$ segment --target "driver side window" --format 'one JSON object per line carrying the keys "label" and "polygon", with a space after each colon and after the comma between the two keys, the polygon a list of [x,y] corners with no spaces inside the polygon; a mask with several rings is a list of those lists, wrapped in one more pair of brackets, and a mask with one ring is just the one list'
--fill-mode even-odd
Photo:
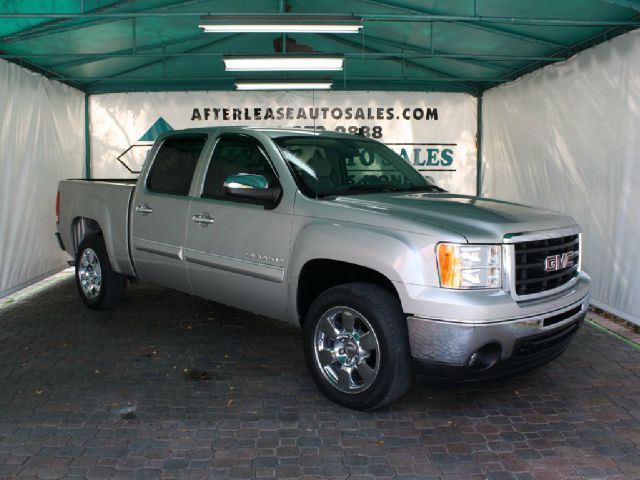
{"label": "driver side window", "polygon": [[208,169],[204,184],[202,197],[235,200],[224,193],[224,181],[232,175],[247,174],[263,175],[267,180],[269,186],[277,184],[277,178],[263,151],[259,147],[257,141],[240,136],[229,136],[220,138],[215,147]]}

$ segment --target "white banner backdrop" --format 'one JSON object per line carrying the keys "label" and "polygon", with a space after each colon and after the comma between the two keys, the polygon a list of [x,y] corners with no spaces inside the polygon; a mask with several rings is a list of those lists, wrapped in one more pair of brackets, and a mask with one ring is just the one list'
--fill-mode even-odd
{"label": "white banner backdrop", "polygon": [[159,133],[167,130],[198,127],[239,125],[277,127],[303,127],[360,133],[386,143],[425,175],[432,176],[441,187],[456,193],[475,194],[476,172],[476,99],[471,95],[460,93],[369,92],[152,92],[97,95],[90,97],[92,177],[97,178],[125,178],[135,176],[126,169],[138,170],[150,145]]}
{"label": "white banner backdrop", "polygon": [[84,162],[84,96],[80,92],[0,59],[0,149],[0,298],[64,266],[69,257],[61,251],[54,237],[56,229],[54,209],[58,180],[81,176]]}
{"label": "white banner backdrop", "polygon": [[483,195],[542,206],[571,213],[584,229],[584,269],[592,276],[594,303],[640,325],[640,159],[640,31],[634,31],[579,54],[564,64],[546,67],[511,84],[493,89],[485,93],[483,107],[484,134],[483,143]]}

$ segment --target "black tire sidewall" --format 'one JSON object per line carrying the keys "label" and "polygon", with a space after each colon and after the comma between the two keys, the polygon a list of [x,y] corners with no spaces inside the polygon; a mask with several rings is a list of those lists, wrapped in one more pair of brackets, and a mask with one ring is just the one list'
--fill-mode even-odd
{"label": "black tire sidewall", "polygon": [[[308,366],[317,385],[328,397],[337,403],[356,410],[367,410],[374,409],[385,403],[394,384],[394,376],[398,374],[398,368],[411,370],[405,319],[398,301],[390,292],[374,285],[355,283],[331,288],[320,295],[310,308],[304,324],[304,333],[305,355]],[[325,378],[317,365],[315,357],[315,331],[318,321],[326,311],[335,306],[346,306],[352,308],[365,316],[373,328],[378,339],[381,359],[378,375],[372,386],[363,392],[351,394],[345,393],[332,386]]]}

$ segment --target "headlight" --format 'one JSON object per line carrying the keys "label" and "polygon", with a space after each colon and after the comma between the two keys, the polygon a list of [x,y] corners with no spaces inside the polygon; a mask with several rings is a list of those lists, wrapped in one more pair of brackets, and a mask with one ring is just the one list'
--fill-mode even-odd
{"label": "headlight", "polygon": [[485,288],[501,288],[501,245],[471,245],[440,243],[437,247],[437,260],[441,287],[462,289]]}

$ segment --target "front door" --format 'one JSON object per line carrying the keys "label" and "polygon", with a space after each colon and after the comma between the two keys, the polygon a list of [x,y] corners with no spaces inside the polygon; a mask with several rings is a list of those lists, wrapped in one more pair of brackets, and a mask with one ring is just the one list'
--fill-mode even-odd
{"label": "front door", "polygon": [[270,185],[278,185],[277,175],[265,151],[257,140],[246,135],[226,134],[218,138],[204,181],[201,195],[196,195],[190,206],[185,257],[194,294],[225,304],[277,318],[286,318],[285,283],[292,215],[281,207],[265,208],[264,204],[239,199],[225,195],[224,182],[232,175],[250,174],[264,176]]}
{"label": "front door", "polygon": [[133,202],[131,225],[131,250],[137,274],[140,278],[183,291],[191,292],[184,256],[184,250],[186,243],[186,226],[191,199],[189,193],[198,161],[207,139],[207,134],[181,134],[166,138],[158,150],[145,177],[140,179]]}

